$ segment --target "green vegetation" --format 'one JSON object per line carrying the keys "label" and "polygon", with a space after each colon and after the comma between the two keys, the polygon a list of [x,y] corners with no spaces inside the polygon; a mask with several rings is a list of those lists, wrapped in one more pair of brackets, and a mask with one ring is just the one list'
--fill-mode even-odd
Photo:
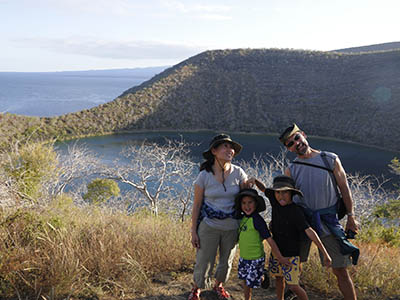
{"label": "green vegetation", "polygon": [[14,186],[14,190],[20,197],[32,200],[34,201],[42,196],[42,187],[55,176],[57,169],[57,155],[52,146],[42,142],[38,143],[30,143],[22,144],[19,148],[16,144],[13,151],[4,153],[0,165],[5,175]]}
{"label": "green vegetation", "polygon": [[389,163],[389,167],[393,172],[394,173],[400,176],[400,160],[396,157],[392,159],[390,165]]}
{"label": "green vegetation", "polygon": [[370,218],[364,221],[364,227],[360,235],[359,239],[364,240],[370,242],[378,243],[382,243],[393,246],[400,247],[400,232],[399,228],[400,222],[400,198],[395,199],[391,199],[381,205],[376,206],[373,211]]}
{"label": "green vegetation", "polygon": [[120,193],[120,189],[118,185],[114,180],[108,179],[97,178],[95,179],[87,185],[87,193],[82,198],[87,201],[91,204],[98,205],[104,203],[112,197],[117,197]]}

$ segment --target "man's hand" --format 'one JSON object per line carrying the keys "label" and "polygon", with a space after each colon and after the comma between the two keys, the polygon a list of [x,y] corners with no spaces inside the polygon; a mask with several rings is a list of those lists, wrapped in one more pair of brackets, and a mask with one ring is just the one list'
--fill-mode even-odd
{"label": "man's hand", "polygon": [[345,231],[351,230],[356,233],[358,233],[358,222],[356,221],[354,216],[352,216],[348,215],[347,219],[346,228],[345,226]]}

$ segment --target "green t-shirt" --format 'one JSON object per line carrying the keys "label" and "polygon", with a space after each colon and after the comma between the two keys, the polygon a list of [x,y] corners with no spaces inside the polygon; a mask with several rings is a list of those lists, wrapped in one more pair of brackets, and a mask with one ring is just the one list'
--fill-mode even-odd
{"label": "green t-shirt", "polygon": [[240,257],[247,260],[253,260],[258,259],[265,256],[263,241],[263,239],[270,237],[270,233],[264,220],[259,214],[254,214],[249,217],[245,216],[241,219],[239,229],[239,239]]}

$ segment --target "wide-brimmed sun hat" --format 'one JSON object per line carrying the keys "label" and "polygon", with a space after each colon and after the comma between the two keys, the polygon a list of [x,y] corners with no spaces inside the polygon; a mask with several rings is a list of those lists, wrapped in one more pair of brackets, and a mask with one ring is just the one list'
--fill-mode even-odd
{"label": "wide-brimmed sun hat", "polygon": [[279,140],[285,145],[287,140],[295,133],[301,131],[301,130],[294,122],[292,125],[286,128],[284,132],[280,135]]}
{"label": "wide-brimmed sun hat", "polygon": [[213,157],[211,150],[221,144],[225,142],[229,142],[232,146],[235,152],[234,157],[239,154],[242,149],[242,145],[232,140],[229,135],[221,133],[221,134],[215,136],[211,141],[207,150],[203,152],[203,156],[205,159],[209,159]]}
{"label": "wide-brimmed sun hat", "polygon": [[264,198],[258,194],[258,193],[255,189],[249,188],[245,188],[247,189],[243,189],[236,195],[235,200],[235,211],[238,213],[242,212],[241,211],[241,199],[245,196],[249,196],[256,200],[256,212],[261,212],[266,210],[266,206]]}
{"label": "wide-brimmed sun hat", "polygon": [[296,194],[303,197],[303,193],[300,190],[296,189],[294,180],[292,178],[285,175],[279,175],[281,176],[276,176],[273,181],[273,187],[271,188],[266,188],[265,193],[268,198],[274,197],[274,192],[277,191],[292,191],[293,194]]}

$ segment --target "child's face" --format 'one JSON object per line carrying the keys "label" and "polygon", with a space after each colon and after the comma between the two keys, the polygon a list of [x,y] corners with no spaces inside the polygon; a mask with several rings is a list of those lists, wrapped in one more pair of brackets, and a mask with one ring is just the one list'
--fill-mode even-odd
{"label": "child's face", "polygon": [[291,191],[275,191],[274,194],[276,199],[281,206],[285,206],[292,203],[292,196]]}
{"label": "child's face", "polygon": [[251,215],[256,209],[256,202],[253,198],[253,197],[248,196],[244,196],[241,200],[241,208],[243,212],[247,215]]}

